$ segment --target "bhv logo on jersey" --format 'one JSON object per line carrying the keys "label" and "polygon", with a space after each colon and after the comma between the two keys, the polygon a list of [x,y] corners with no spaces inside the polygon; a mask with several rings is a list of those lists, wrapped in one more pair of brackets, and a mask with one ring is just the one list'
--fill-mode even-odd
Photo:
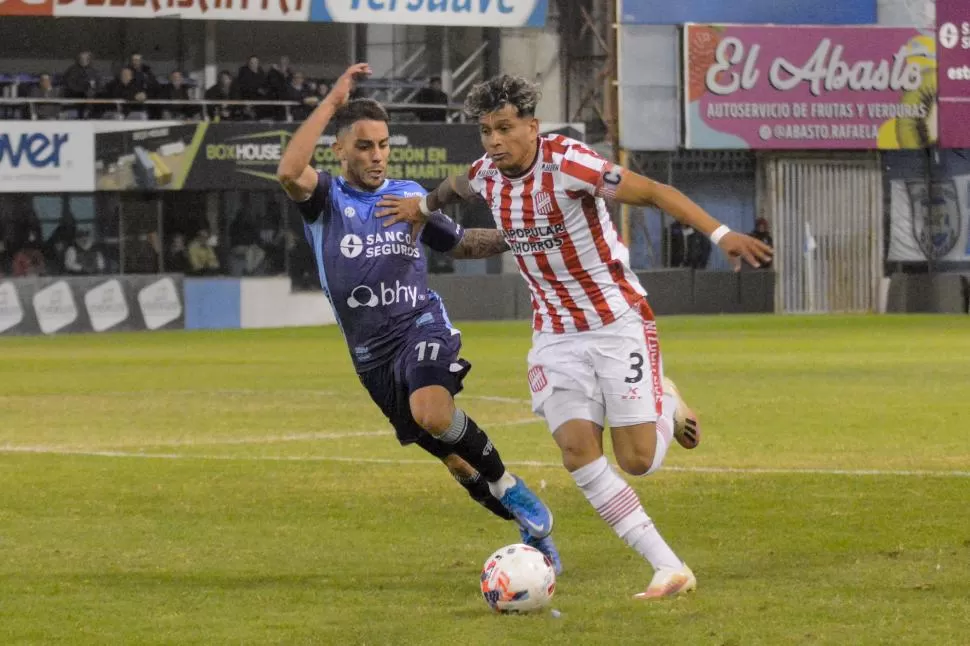
{"label": "bhv logo on jersey", "polygon": [[424,295],[419,296],[417,287],[403,284],[397,279],[393,285],[386,285],[383,281],[377,286],[376,291],[367,285],[359,285],[352,290],[347,302],[348,306],[352,309],[360,307],[367,307],[388,306],[400,303],[410,303],[411,307],[416,307],[417,303],[425,299]]}

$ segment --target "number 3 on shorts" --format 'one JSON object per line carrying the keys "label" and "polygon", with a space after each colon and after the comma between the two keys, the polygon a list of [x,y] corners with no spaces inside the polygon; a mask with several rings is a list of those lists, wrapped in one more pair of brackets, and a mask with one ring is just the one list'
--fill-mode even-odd
{"label": "number 3 on shorts", "polygon": [[[440,344],[436,342],[431,342],[421,341],[415,346],[418,356],[418,362],[425,361],[426,351],[429,351],[429,360],[436,361],[440,350]],[[641,366],[642,364],[642,357],[641,359]]]}
{"label": "number 3 on shorts", "polygon": [[630,368],[633,372],[632,375],[625,378],[625,383],[639,383],[643,377],[643,372],[642,368],[644,363],[643,355],[637,352],[633,352],[629,354],[631,363]]}

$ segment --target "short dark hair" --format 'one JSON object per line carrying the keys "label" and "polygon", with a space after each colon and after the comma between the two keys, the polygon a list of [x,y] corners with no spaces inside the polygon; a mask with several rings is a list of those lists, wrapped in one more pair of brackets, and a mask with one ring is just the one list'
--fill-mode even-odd
{"label": "short dark hair", "polygon": [[521,76],[515,76],[503,74],[476,85],[471,89],[466,98],[464,108],[465,113],[473,119],[477,119],[487,114],[501,109],[507,105],[512,106],[520,117],[533,117],[541,94],[538,85]]}
{"label": "short dark hair", "polygon": [[358,121],[365,120],[381,121],[386,123],[390,120],[388,114],[380,103],[372,99],[365,98],[351,100],[336,111],[332,119],[337,135]]}

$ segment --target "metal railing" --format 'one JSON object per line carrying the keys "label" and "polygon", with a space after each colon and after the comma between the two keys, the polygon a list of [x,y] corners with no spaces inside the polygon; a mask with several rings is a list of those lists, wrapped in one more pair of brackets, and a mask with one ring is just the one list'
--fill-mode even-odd
{"label": "metal railing", "polygon": [[[311,109],[316,106],[293,101],[208,100],[204,99],[174,100],[151,99],[143,101],[129,101],[121,99],[91,99],[39,98],[0,98],[0,108],[5,106],[27,108],[30,120],[38,120],[36,105],[59,105],[65,107],[113,106],[119,114],[127,107],[145,108],[156,107],[193,107],[198,109],[203,121],[210,121],[209,110],[213,108],[218,109],[224,106],[231,107],[246,107],[255,109],[277,107],[285,107],[286,117],[285,121],[292,121],[291,109],[297,107],[307,107]],[[410,112],[421,110],[446,110],[446,122],[465,123],[465,118],[460,104],[387,103],[382,105],[389,113]],[[265,119],[269,121],[279,121],[275,119]]]}

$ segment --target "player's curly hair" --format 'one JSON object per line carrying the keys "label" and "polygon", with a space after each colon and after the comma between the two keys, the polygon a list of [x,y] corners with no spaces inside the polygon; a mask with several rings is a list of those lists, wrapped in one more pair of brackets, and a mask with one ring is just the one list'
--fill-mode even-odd
{"label": "player's curly hair", "polygon": [[465,113],[471,118],[476,120],[484,115],[501,109],[506,105],[512,106],[520,117],[533,117],[542,94],[537,83],[529,81],[526,77],[503,74],[476,85],[471,89],[466,98],[464,106]]}
{"label": "player's curly hair", "polygon": [[331,120],[338,135],[358,121],[365,120],[388,122],[389,118],[387,111],[380,103],[372,99],[363,98],[351,100],[336,110]]}

